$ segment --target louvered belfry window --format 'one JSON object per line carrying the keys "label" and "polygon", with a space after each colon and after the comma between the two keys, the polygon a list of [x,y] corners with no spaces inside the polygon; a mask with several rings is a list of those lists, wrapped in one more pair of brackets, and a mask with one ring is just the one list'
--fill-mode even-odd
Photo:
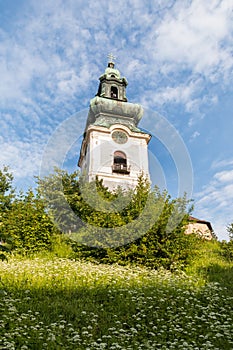
{"label": "louvered belfry window", "polygon": [[112,98],[116,98],[117,100],[118,96],[118,91],[117,87],[113,86],[111,86],[111,96]]}

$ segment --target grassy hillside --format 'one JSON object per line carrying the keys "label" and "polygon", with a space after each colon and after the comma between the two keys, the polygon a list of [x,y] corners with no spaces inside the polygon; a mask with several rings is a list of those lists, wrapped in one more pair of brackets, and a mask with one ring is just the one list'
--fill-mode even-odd
{"label": "grassy hillside", "polygon": [[48,256],[28,258],[13,257],[7,262],[0,262],[1,288],[0,308],[1,312],[0,323],[0,349],[44,350],[67,349],[89,350],[108,349],[183,349],[202,350],[206,349],[233,350],[232,326],[233,322],[233,293],[231,283],[233,275],[233,263],[225,261],[221,256],[218,243],[212,242],[203,245],[197,257],[185,272],[170,273],[164,270],[154,271],[145,268],[95,264],[83,261],[77,261],[67,258]]}

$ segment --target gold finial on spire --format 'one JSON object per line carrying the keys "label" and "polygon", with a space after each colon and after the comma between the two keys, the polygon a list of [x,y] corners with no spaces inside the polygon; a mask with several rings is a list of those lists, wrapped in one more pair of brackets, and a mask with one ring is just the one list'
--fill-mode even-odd
{"label": "gold finial on spire", "polygon": [[109,67],[114,68],[114,60],[117,58],[111,53],[109,53],[108,56],[109,59],[108,64]]}

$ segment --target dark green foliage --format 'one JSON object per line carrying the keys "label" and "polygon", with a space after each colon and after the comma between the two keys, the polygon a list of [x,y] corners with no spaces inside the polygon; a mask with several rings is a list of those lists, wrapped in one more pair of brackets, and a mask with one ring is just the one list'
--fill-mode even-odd
{"label": "dark green foliage", "polygon": [[223,256],[229,261],[233,261],[233,224],[232,222],[229,226],[228,224],[227,230],[229,234],[230,241],[228,242],[225,241],[221,242],[221,251]]}
{"label": "dark green foliage", "polygon": [[43,201],[30,190],[25,196],[22,195],[14,201],[6,219],[4,220],[3,229],[5,236],[9,235],[12,241],[12,245],[11,248],[21,251],[29,252],[38,251],[51,248],[53,233],[54,235],[54,225],[46,213]]}
{"label": "dark green foliage", "polygon": [[43,202],[39,195],[35,195],[30,189],[26,195],[22,194],[16,196],[12,183],[14,177],[9,172],[7,166],[0,173],[0,249],[1,253],[0,258],[2,259],[6,257],[6,253],[16,249],[21,252],[38,251],[44,249],[48,249],[51,247],[53,234],[55,230],[54,225],[50,218],[48,216]]}
{"label": "dark green foliage", "polygon": [[78,172],[70,175],[63,171],[57,170],[55,174],[38,182],[41,193],[45,196],[50,213],[64,233],[70,232],[71,243],[78,256],[103,262],[110,263],[116,262],[122,264],[140,264],[155,268],[161,266],[171,269],[184,266],[195,254],[198,241],[196,236],[183,234],[187,223],[189,202],[185,198],[171,199],[166,191],[161,193],[157,187],[151,192],[149,183],[143,176],[139,176],[137,188],[133,191],[124,191],[119,187],[113,194],[98,180],[89,184],[78,178]]}
{"label": "dark green foliage", "polygon": [[5,219],[7,218],[10,211],[12,207],[12,203],[15,197],[15,191],[12,185],[13,176],[12,175],[9,171],[8,167],[4,166],[2,170],[0,170],[0,259],[2,260],[6,259],[6,253],[10,252],[12,239],[5,233],[3,228]]}
{"label": "dark green foliage", "polygon": [[220,242],[221,246],[221,255],[228,261],[233,261],[233,240],[231,240],[228,242],[224,241]]}
{"label": "dark green foliage", "polygon": [[[153,207],[155,206],[155,201],[153,197],[149,192],[149,185],[147,181],[141,177],[139,180],[137,188],[133,191],[124,191],[119,188],[113,193],[109,193],[99,180],[84,186],[82,192],[82,199],[83,209],[81,217],[85,224],[82,229],[77,232],[73,237],[78,242],[92,247],[103,248],[117,247],[122,246],[136,239],[149,229],[154,219]],[[74,212],[78,214],[75,205],[73,208]]]}
{"label": "dark green foliage", "polygon": [[80,198],[80,194],[78,178],[78,174],[79,173],[75,172],[70,175],[66,172],[59,169],[55,169],[55,173],[42,179],[38,179],[38,192],[40,196],[42,196],[49,215],[60,231],[65,232],[71,231],[75,228],[80,227],[81,223],[77,216],[74,214],[72,209],[73,203],[77,203],[77,207],[79,206]]}
{"label": "dark green foliage", "polygon": [[229,226],[228,224],[227,230],[229,234],[229,237],[232,242],[233,238],[233,224],[232,222]]}
{"label": "dark green foliage", "polygon": [[190,258],[195,254],[198,238],[193,235],[184,235],[185,226],[187,223],[189,202],[185,198],[171,199],[166,191],[160,192],[158,188],[150,189],[150,184],[143,176],[139,177],[137,187],[133,190],[124,191],[121,187],[111,192],[97,179],[91,183],[85,183],[77,172],[70,174],[57,168],[54,174],[43,179],[38,179],[38,191],[36,195],[30,190],[26,195],[15,196],[11,185],[12,177],[5,168],[5,174],[1,173],[3,179],[2,183],[1,236],[5,243],[4,250],[8,246],[19,251],[37,251],[51,248],[54,235],[59,230],[65,233],[78,257],[97,260],[105,263],[138,264],[156,268],[160,266],[170,269],[179,268],[187,264]]}
{"label": "dark green foliage", "polygon": [[229,261],[233,261],[233,241],[231,240],[230,242],[226,242],[226,241],[221,242],[221,250],[222,256],[223,256]]}
{"label": "dark green foliage", "polygon": [[[167,269],[183,268],[194,256],[200,239],[194,235],[185,235],[184,230],[187,223],[187,214],[183,210],[183,205],[188,202],[185,199],[181,200],[171,200],[166,193],[160,194],[157,189],[153,194],[156,198],[154,209],[155,210],[154,221],[151,228],[142,235],[140,235],[137,239],[119,247],[111,247],[104,249],[92,249],[85,247],[79,248],[79,254],[81,255],[92,257],[103,262],[111,263],[116,262],[122,264],[138,264],[154,268],[163,267]],[[139,229],[143,227],[144,222],[142,221],[139,226]],[[158,216],[158,208],[157,203],[161,209]],[[172,226],[172,218],[176,224]]]}
{"label": "dark green foliage", "polygon": [[14,200],[15,195],[15,191],[12,185],[13,177],[13,176],[9,171],[8,167],[4,166],[2,170],[0,170],[0,211],[1,215],[4,211],[5,212],[10,209],[13,198]]}

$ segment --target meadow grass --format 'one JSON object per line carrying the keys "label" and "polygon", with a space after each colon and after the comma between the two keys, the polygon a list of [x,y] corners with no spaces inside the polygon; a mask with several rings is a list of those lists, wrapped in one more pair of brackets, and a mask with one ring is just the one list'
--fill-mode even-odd
{"label": "meadow grass", "polygon": [[[232,276],[232,263],[221,260],[214,245],[205,246],[199,257],[188,269],[186,273],[173,273],[163,270],[155,271],[140,267],[124,267],[116,265],[106,265],[55,257],[35,257],[31,258],[11,257],[8,262],[0,262],[1,281],[0,286],[0,349],[43,350],[68,349],[92,350],[107,349],[111,350],[120,349],[138,350],[143,349],[185,349],[200,350],[204,349],[233,350],[232,326],[233,322],[233,297],[230,283]],[[224,279],[220,276],[224,273]]]}

